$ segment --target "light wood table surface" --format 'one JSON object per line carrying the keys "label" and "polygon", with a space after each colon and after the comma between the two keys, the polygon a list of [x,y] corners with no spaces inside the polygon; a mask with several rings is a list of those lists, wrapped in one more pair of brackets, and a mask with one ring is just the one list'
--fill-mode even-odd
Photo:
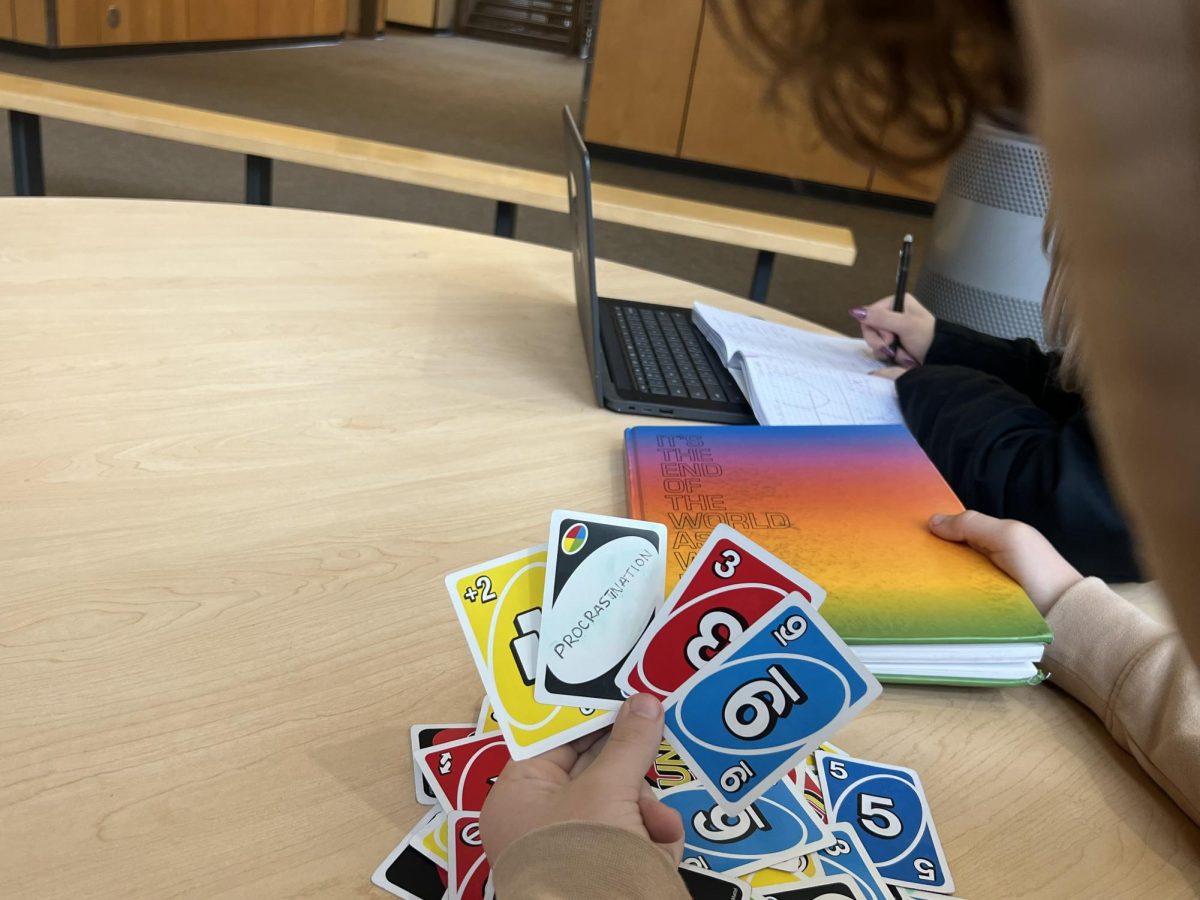
{"label": "light wood table surface", "polygon": [[[555,506],[623,514],[622,429],[647,422],[591,406],[566,254],[521,243],[402,223],[269,208],[134,201],[0,200],[0,897],[382,897],[368,877],[423,811],[413,800],[407,729],[413,723],[471,720],[483,694],[441,582],[449,571],[542,541]],[[1199,834],[1078,704],[1047,686],[1006,691],[894,687],[836,739],[854,753],[911,766],[921,773],[963,898],[1180,898],[1197,896]],[[610,263],[598,267],[605,293],[662,302],[704,301],[786,320],[785,316],[692,285]]]}

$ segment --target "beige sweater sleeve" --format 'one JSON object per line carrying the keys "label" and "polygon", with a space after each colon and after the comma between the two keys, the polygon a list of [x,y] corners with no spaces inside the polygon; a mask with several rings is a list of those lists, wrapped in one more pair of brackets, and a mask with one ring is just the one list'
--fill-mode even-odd
{"label": "beige sweater sleeve", "polygon": [[1088,578],[1065,593],[1045,617],[1056,635],[1044,659],[1052,682],[1079,699],[1096,713],[1121,747],[1127,750],[1193,820],[1200,825],[1200,674],[1176,632],[1156,622],[1094,578]]}
{"label": "beige sweater sleeve", "polygon": [[570,822],[535,830],[519,839],[504,851],[493,867],[493,884],[497,900],[610,900],[615,897],[630,900],[691,900],[674,865],[663,852],[644,838],[617,827],[579,822]]}

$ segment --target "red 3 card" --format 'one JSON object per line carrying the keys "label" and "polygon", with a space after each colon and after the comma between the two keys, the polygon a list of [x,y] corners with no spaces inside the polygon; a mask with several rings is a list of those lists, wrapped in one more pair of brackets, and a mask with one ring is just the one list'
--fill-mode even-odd
{"label": "red 3 card", "polygon": [[665,698],[787,595],[797,591],[817,608],[825,598],[824,589],[735,530],[723,524],[715,528],[617,675],[616,684],[629,694],[646,693]]}

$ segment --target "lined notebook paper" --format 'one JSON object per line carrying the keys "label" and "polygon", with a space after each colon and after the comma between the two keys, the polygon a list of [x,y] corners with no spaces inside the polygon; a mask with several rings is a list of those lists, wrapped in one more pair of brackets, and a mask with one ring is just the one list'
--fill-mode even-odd
{"label": "lined notebook paper", "polygon": [[903,423],[892,382],[869,375],[883,365],[872,357],[862,340],[837,336],[821,335],[696,303],[693,312],[693,320],[715,349],[746,396],[761,425],[882,425]]}

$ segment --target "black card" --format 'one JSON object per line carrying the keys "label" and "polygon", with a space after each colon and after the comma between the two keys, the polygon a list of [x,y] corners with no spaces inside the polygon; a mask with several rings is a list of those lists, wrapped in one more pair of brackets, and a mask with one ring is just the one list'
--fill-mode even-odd
{"label": "black card", "polygon": [[687,866],[680,866],[679,872],[685,886],[693,900],[746,900],[750,895],[749,886],[740,880]]}

